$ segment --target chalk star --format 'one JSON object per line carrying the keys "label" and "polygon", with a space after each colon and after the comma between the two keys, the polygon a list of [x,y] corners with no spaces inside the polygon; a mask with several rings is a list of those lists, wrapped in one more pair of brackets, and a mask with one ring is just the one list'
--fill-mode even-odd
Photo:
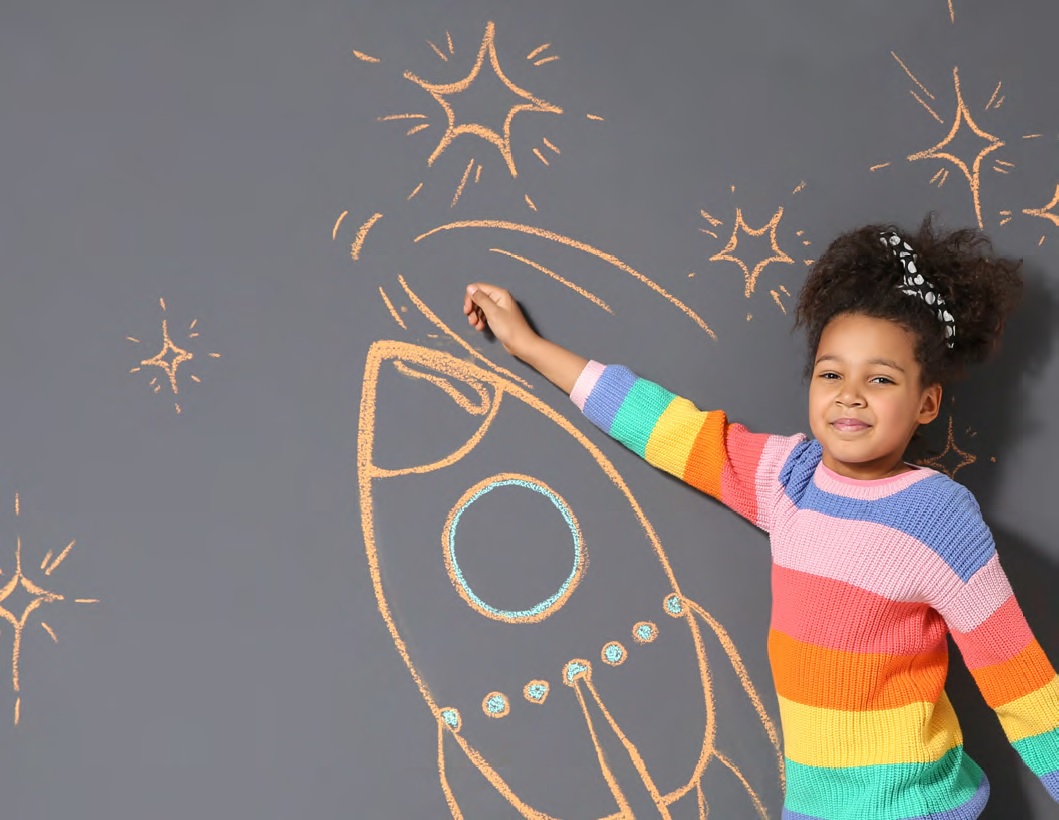
{"label": "chalk star", "polygon": [[[14,630],[12,657],[12,676],[13,688],[16,693],[20,691],[18,666],[23,632],[30,614],[44,604],[63,600],[63,596],[43,588],[25,576],[22,569],[21,550],[21,539],[18,537],[16,551],[16,570],[14,575],[0,590],[0,617],[10,623]],[[21,615],[17,617],[3,605],[19,588],[31,598],[23,608]]]}
{"label": "chalk star", "polygon": [[[175,345],[169,336],[166,318],[162,318],[163,346],[161,351],[152,358],[140,361],[142,366],[156,366],[165,371],[168,376],[173,393],[177,395],[179,391],[176,379],[176,374],[180,365],[193,358],[193,354]],[[171,354],[172,358],[168,358]]]}
{"label": "chalk star", "polygon": [[[947,439],[945,449],[938,455],[920,462],[921,465],[937,469],[947,474],[950,478],[954,479],[959,470],[976,462],[977,456],[962,450],[955,442],[953,430],[953,418],[950,414],[948,424]],[[960,460],[955,466],[950,467],[947,463],[951,454],[957,455]]]}
{"label": "chalk star", "polygon": [[[767,265],[774,262],[794,264],[794,260],[779,248],[776,236],[778,226],[783,214],[783,208],[779,207],[769,222],[759,229],[751,229],[745,221],[741,209],[737,207],[734,227],[728,243],[724,249],[710,258],[710,261],[730,261],[736,263],[743,271],[745,279],[745,296],[749,298],[753,292],[758,278]],[[737,250],[740,231],[750,236],[757,237],[763,236],[767,231],[773,255],[758,262],[752,270],[743,260],[732,253]]]}
{"label": "chalk star", "polygon": [[[512,155],[511,140],[511,123],[517,114],[524,111],[563,114],[562,109],[535,96],[514,84],[503,72],[500,66],[495,44],[495,24],[490,21],[487,25],[476,60],[468,75],[461,80],[448,84],[436,84],[427,82],[409,71],[404,72],[405,77],[421,87],[435,99],[444,110],[448,120],[448,126],[438,145],[427,160],[428,166],[432,165],[457,136],[464,134],[473,134],[496,146],[506,163],[512,177],[517,177],[517,169]],[[447,98],[466,91],[478,76],[487,55],[494,74],[511,92],[524,101],[511,107],[505,117],[502,134],[479,123],[462,123],[457,125],[453,107]]]}
{"label": "chalk star", "polygon": [[[967,178],[971,191],[979,228],[984,228],[981,212],[980,191],[980,168],[983,158],[1007,144],[1003,140],[981,129],[975,122],[962,96],[958,68],[954,67],[953,72],[957,106],[953,124],[947,136],[935,146],[908,156],[909,161],[928,159],[943,159],[952,162]],[[946,150],[949,145],[956,137],[964,123],[976,135],[988,144],[976,154],[970,169],[963,160]]]}
{"label": "chalk star", "polygon": [[1028,215],[1037,217],[1051,221],[1055,225],[1059,228],[1059,215],[1051,211],[1059,204],[1059,184],[1057,184],[1055,192],[1052,198],[1047,204],[1040,208],[1036,209],[1024,209],[1023,213]]}

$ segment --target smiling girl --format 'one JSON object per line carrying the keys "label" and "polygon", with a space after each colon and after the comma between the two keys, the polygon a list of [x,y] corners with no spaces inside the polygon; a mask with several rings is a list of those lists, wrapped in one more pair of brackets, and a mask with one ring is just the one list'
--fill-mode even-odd
{"label": "smiling girl", "polygon": [[1059,678],[1032,634],[996,555],[992,537],[972,493],[946,475],[905,462],[906,450],[917,429],[937,418],[945,385],[993,352],[1022,288],[1018,262],[993,257],[989,240],[974,230],[938,233],[928,219],[914,236],[894,226],[873,225],[839,236],[816,263],[798,298],[797,324],[808,332],[809,422],[814,438],[753,433],[718,410],[706,411],[621,367],[592,362],[534,333],[508,291],[482,282],[468,286],[463,309],[472,328],[491,329],[503,346],[564,390],[593,423],[654,465],[709,494],[769,534],[772,552],[772,611],[768,647],[783,728],[786,771],[785,820],[899,819],[970,820],[981,815],[989,795],[988,779],[963,749],[960,724],[944,689],[948,666],[946,636],[951,634],[986,701],[995,710],[1008,738],[1051,796],[1059,803]]}

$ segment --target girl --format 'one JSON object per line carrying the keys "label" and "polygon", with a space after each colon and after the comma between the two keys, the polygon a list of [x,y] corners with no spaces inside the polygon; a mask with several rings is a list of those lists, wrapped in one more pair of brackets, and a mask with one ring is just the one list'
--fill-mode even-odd
{"label": "girl", "polygon": [[939,415],[944,385],[992,352],[1021,292],[1020,263],[993,258],[987,238],[971,230],[938,234],[928,218],[914,237],[893,226],[868,226],[838,237],[816,263],[799,296],[795,323],[808,333],[809,421],[814,438],[755,434],[716,411],[705,412],[623,367],[594,363],[535,334],[508,291],[482,282],[468,286],[463,309],[472,328],[490,328],[508,352],[525,361],[566,392],[592,422],[651,463],[711,495],[771,535],[773,605],[768,646],[784,735],[786,770],[785,820],[930,818],[934,820],[971,820],[980,816],[989,795],[988,779],[963,749],[960,725],[944,690],[948,662],[946,636],[951,633],[986,700],[996,712],[1010,742],[1059,803],[1059,679],[1028,626],[997,559],[991,534],[970,491],[943,474],[903,461],[916,430]]}

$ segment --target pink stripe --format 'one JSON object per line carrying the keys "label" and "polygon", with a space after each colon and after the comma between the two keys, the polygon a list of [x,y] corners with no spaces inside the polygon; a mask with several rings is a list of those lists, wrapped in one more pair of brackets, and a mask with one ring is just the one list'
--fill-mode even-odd
{"label": "pink stripe", "polygon": [[970,632],[953,631],[953,636],[959,647],[965,663],[970,671],[1003,662],[1015,656],[1033,641],[1034,637],[1023,615],[1015,596],[1011,595],[1003,604],[982,623]]}
{"label": "pink stripe", "polygon": [[773,605],[771,625],[773,629],[801,642],[828,649],[850,652],[904,656],[944,649],[947,628],[940,615],[924,603],[896,602],[844,582],[795,571],[774,564],[772,572]]}
{"label": "pink stripe", "polygon": [[937,474],[933,469],[919,467],[893,476],[871,480],[860,480],[840,475],[829,468],[821,461],[817,468],[814,478],[817,486],[826,491],[835,494],[863,500],[875,500],[887,497],[905,489],[915,483]]}
{"label": "pink stripe", "polygon": [[782,488],[778,482],[778,476],[793,449],[807,439],[803,434],[789,436],[770,435],[763,449],[755,476],[755,486],[757,497],[757,526],[768,532],[772,527],[773,513],[777,498],[782,494]]}
{"label": "pink stripe", "polygon": [[986,564],[953,596],[935,605],[953,630],[965,633],[973,630],[982,624],[1008,600],[1013,594],[1010,584],[1000,564],[998,555],[994,554]]}
{"label": "pink stripe", "polygon": [[[915,538],[882,524],[837,518],[812,510],[798,510],[789,497],[784,496],[776,507],[775,518],[797,516],[791,532],[781,539],[773,539],[773,558],[776,563],[787,568],[844,582],[895,601],[935,604],[935,599],[949,599],[963,586],[960,579],[939,556]],[[927,590],[938,593],[927,596]]]}
{"label": "pink stripe", "polygon": [[577,407],[583,412],[585,403],[589,395],[604,371],[606,366],[592,359],[583,369],[570,393],[570,398]]}

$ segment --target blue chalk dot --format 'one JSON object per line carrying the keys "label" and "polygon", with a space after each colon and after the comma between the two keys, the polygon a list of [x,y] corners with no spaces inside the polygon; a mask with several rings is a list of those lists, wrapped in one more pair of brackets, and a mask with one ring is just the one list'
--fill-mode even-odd
{"label": "blue chalk dot", "polygon": [[508,704],[507,697],[497,692],[488,698],[486,704],[486,710],[493,715],[498,715],[503,713],[507,710]]}
{"label": "blue chalk dot", "polygon": [[665,608],[670,614],[677,615],[682,614],[684,607],[682,599],[678,595],[674,594],[667,597],[665,601]]}
{"label": "blue chalk dot", "polygon": [[445,708],[441,713],[443,721],[449,726],[454,729],[458,728],[460,721],[459,713],[455,710],[450,708]]}
{"label": "blue chalk dot", "polygon": [[607,662],[614,664],[620,663],[625,658],[625,650],[620,644],[614,643],[610,643],[604,649],[604,656]]}
{"label": "blue chalk dot", "polygon": [[578,661],[572,661],[567,665],[566,672],[567,679],[569,682],[573,682],[577,676],[587,671],[588,669],[587,665]]}
{"label": "blue chalk dot", "polygon": [[636,637],[643,642],[648,642],[654,639],[655,635],[654,628],[649,624],[644,623],[639,625],[636,630]]}
{"label": "blue chalk dot", "polygon": [[526,690],[529,699],[538,702],[544,699],[548,692],[548,688],[547,684],[539,683],[529,684]]}

